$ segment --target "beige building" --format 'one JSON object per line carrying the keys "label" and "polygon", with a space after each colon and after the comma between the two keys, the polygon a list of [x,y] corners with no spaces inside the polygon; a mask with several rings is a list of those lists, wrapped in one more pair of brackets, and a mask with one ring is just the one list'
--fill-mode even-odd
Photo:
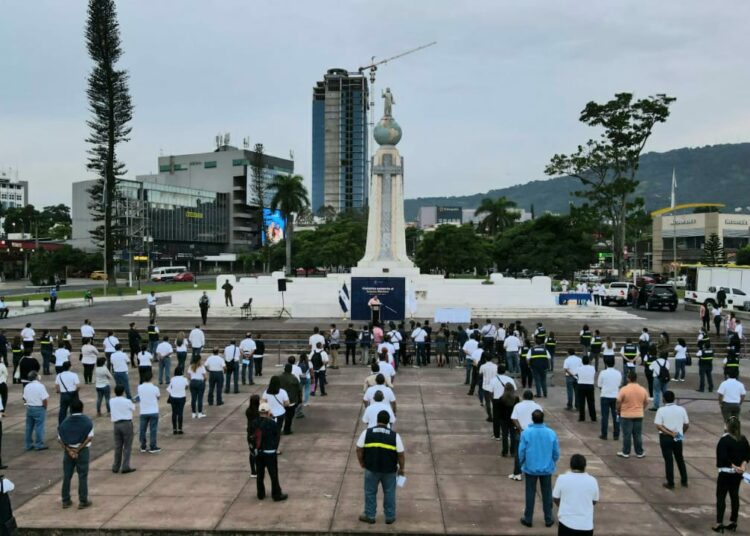
{"label": "beige building", "polygon": [[666,215],[654,217],[652,227],[653,232],[652,251],[652,271],[659,273],[669,271],[673,255],[673,241],[676,237],[676,260],[682,264],[696,263],[700,261],[707,238],[712,234],[717,234],[722,241],[727,256],[730,261],[738,249],[748,244],[750,240],[750,214],[701,213]]}

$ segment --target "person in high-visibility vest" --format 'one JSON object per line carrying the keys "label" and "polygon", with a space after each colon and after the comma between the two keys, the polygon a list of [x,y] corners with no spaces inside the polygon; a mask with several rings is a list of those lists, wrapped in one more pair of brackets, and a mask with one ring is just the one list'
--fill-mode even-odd
{"label": "person in high-visibility vest", "polygon": [[529,349],[526,356],[527,363],[530,368],[533,375],[537,398],[542,396],[547,397],[547,388],[546,377],[551,357],[544,344],[543,345],[544,337],[539,335],[536,339],[536,344]]}
{"label": "person in high-visibility vest", "polygon": [[703,339],[702,348],[696,353],[699,360],[699,376],[700,380],[698,392],[704,392],[706,382],[708,385],[708,391],[713,392],[713,384],[712,373],[713,361],[715,354],[709,339]]}

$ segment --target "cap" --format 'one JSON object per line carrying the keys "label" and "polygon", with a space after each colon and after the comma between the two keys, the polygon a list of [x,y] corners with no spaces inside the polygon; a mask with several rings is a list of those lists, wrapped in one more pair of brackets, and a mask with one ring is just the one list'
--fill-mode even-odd
{"label": "cap", "polygon": [[266,403],[261,403],[259,407],[259,413],[270,413],[270,405]]}

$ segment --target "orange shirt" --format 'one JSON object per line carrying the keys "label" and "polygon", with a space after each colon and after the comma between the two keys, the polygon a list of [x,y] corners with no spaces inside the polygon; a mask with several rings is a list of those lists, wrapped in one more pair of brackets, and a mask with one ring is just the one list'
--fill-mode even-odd
{"label": "orange shirt", "polygon": [[622,418],[644,418],[644,409],[648,400],[648,391],[636,383],[629,383],[620,389],[617,396],[617,400],[620,404],[620,414]]}

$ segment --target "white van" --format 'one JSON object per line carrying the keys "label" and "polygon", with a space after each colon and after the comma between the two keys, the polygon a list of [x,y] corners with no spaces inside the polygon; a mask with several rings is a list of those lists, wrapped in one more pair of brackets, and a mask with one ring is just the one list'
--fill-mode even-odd
{"label": "white van", "polygon": [[162,267],[156,268],[152,271],[151,276],[151,280],[155,282],[162,281],[168,281],[173,280],[176,275],[183,272],[187,271],[187,266],[169,266],[167,267]]}

